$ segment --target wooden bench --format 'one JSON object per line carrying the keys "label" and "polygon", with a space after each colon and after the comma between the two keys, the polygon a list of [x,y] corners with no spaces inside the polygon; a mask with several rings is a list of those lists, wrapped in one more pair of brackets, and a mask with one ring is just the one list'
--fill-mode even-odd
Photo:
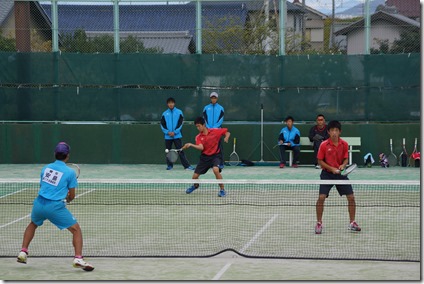
{"label": "wooden bench", "polygon": [[[360,147],[361,145],[361,137],[342,137],[344,136],[340,137],[347,142],[349,146],[348,153],[349,151],[349,157],[348,164],[352,164],[352,153],[356,152],[360,152],[360,149],[355,149],[352,147]],[[311,142],[310,141],[308,137],[301,137],[300,140],[300,152],[307,153],[312,153],[314,152],[313,147],[313,143]],[[293,151],[291,150],[286,150],[289,154],[289,166],[292,166],[293,158]]]}

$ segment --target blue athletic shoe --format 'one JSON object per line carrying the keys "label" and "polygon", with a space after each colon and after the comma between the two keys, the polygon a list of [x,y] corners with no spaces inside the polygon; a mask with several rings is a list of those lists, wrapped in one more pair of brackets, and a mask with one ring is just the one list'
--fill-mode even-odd
{"label": "blue athletic shoe", "polygon": [[222,170],[224,168],[224,164],[220,164],[219,166],[218,164],[218,168]]}
{"label": "blue athletic shoe", "polygon": [[190,187],[186,190],[187,195],[188,194],[189,194],[193,192],[193,191],[197,189],[196,188],[194,185]]}
{"label": "blue athletic shoe", "polygon": [[167,166],[166,170],[172,170],[173,168],[173,166]]}
{"label": "blue athletic shoe", "polygon": [[195,168],[191,166],[190,166],[186,168],[184,169],[186,170],[195,170]]}
{"label": "blue athletic shoe", "polygon": [[221,197],[225,197],[226,195],[225,189],[224,191],[223,189],[219,191],[218,196]]}

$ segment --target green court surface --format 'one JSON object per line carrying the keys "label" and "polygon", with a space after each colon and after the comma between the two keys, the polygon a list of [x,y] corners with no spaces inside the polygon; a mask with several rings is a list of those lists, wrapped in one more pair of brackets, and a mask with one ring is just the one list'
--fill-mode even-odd
{"label": "green court surface", "polygon": [[[86,272],[71,267],[72,258],[64,257],[30,257],[27,265],[19,264],[11,257],[0,258],[0,279],[7,280],[196,280],[252,280],[256,281],[275,280],[288,281],[303,280],[309,281],[320,280],[421,280],[421,266],[419,262],[344,260],[250,258],[244,257],[228,251],[213,257],[184,258],[172,257],[90,257],[86,260],[90,262],[97,268],[92,272]],[[167,180],[190,179],[193,171],[186,171],[178,162],[171,171],[165,171],[165,165],[102,165],[86,164],[80,165],[81,169],[80,181],[95,179],[117,179],[121,180],[144,179],[163,179]],[[232,167],[226,166],[223,172],[224,179],[259,180],[319,180],[320,171],[312,167],[286,168],[280,169],[276,166]],[[398,167],[386,169],[375,166],[371,168],[359,168],[349,176],[351,180],[380,180],[383,184],[401,180],[420,181],[420,169]],[[26,179],[37,180],[43,165],[3,165],[0,168],[1,179]],[[330,231],[320,236],[323,243],[318,242],[312,233],[311,240],[301,248],[312,252],[330,244],[337,238],[343,238],[339,232]],[[71,247],[71,235],[66,232],[60,232],[64,241],[58,243],[68,251]],[[382,214],[367,212],[367,216],[372,216],[361,223],[370,227]],[[222,218],[231,211],[216,210],[210,218]],[[52,225],[47,224],[39,229],[39,238],[43,236],[42,230],[56,230]],[[15,240],[5,240],[19,247],[24,230]],[[136,223],[138,218],[149,216],[148,212],[144,212],[134,220],[134,225],[142,227],[142,223]],[[209,172],[200,179],[214,179],[213,173]],[[113,230],[106,220],[104,233]],[[25,212],[21,212],[22,217],[30,213],[30,207],[25,206]],[[362,233],[363,238],[370,236],[371,228]],[[266,216],[270,215],[265,207],[260,214]],[[419,226],[418,224],[405,221],[404,225]],[[306,213],[312,215],[309,219],[314,220],[314,210]],[[77,217],[87,214],[83,212],[74,212]],[[284,212],[288,217],[297,218],[289,212]],[[337,214],[347,214],[343,208]],[[79,223],[87,222],[84,216]],[[298,220],[303,224],[309,224],[304,220]],[[119,240],[113,240],[119,248]],[[279,231],[268,230],[277,235]],[[368,246],[375,240],[365,242]],[[26,218],[21,222],[26,223],[30,220]],[[50,242],[46,241],[43,245],[48,246]],[[90,227],[85,232],[90,235]],[[181,193],[184,194],[185,188],[181,188]],[[399,199],[406,198],[400,194]],[[186,245],[190,248],[189,239]],[[153,252],[155,247],[149,247]],[[291,228],[281,229],[280,232]],[[334,200],[341,199],[334,196]],[[164,243],[164,247],[170,244]],[[273,225],[278,226],[276,221]]]}

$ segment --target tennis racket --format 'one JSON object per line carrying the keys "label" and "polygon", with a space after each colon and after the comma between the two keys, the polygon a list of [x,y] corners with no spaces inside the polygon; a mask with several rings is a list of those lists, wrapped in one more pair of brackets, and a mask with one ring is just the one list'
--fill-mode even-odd
{"label": "tennis racket", "polygon": [[73,163],[67,163],[67,166],[74,170],[76,175],[77,180],[80,174],[80,168],[77,164]]}
{"label": "tennis racket", "polygon": [[357,164],[355,163],[352,164],[347,166],[339,173],[343,176],[346,176],[353,172],[357,167]]}
{"label": "tennis racket", "polygon": [[234,138],[233,143],[233,152],[230,154],[229,163],[230,166],[237,166],[240,162],[240,160],[238,154],[236,152],[236,138]]}
{"label": "tennis racket", "polygon": [[179,156],[179,153],[183,150],[181,149],[167,149],[165,150],[167,159],[172,163],[175,163],[177,160]]}
{"label": "tennis racket", "polygon": [[388,158],[389,166],[391,167],[395,167],[397,164],[397,157],[393,152],[392,138],[391,140],[390,138],[390,155],[389,153]]}
{"label": "tennis racket", "polygon": [[415,160],[413,156],[415,156],[414,154],[418,153],[417,152],[417,138],[415,138],[414,147],[413,152],[412,152],[410,157],[409,160],[409,165],[410,167],[414,167],[416,166],[415,164]]}
{"label": "tennis racket", "polygon": [[408,164],[408,156],[405,146],[405,138],[403,138],[402,147],[402,151],[399,157],[399,165],[403,167],[406,167]]}

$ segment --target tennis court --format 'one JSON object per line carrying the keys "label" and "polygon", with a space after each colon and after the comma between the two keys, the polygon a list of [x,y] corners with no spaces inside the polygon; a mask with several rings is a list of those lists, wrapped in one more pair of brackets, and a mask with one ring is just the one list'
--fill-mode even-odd
{"label": "tennis court", "polygon": [[[420,235],[419,200],[419,190],[396,191],[392,197],[381,190],[369,190],[365,187],[355,186],[358,205],[367,200],[379,200],[390,205],[383,207],[371,205],[357,208],[357,220],[364,229],[360,234],[353,234],[346,229],[347,210],[343,203],[345,198],[338,197],[334,189],[326,205],[323,219],[328,220],[329,228],[320,236],[313,234],[315,207],[301,204],[313,204],[317,194],[317,187],[304,185],[305,181],[319,180],[319,171],[311,167],[289,168],[281,169],[269,166],[239,167],[226,167],[223,172],[224,179],[241,181],[226,185],[229,194],[224,200],[216,196],[216,187],[205,187],[190,195],[185,194],[186,184],[177,182],[191,178],[192,172],[183,170],[178,164],[170,171],[165,171],[165,165],[104,165],[82,164],[81,169],[79,198],[70,207],[82,226],[85,239],[85,253],[96,268],[92,273],[75,270],[71,267],[71,235],[67,232],[61,232],[48,223],[39,229],[30,248],[30,257],[27,265],[17,264],[14,257],[1,257],[0,278],[6,280],[35,280],[396,280],[419,280],[421,276],[420,265],[420,243],[415,241]],[[349,178],[353,181],[380,180],[383,185],[402,181],[420,181],[420,170],[416,168],[388,168],[358,168]],[[16,238],[7,238],[3,245],[16,254],[19,250],[23,231],[28,222],[31,205],[2,204],[1,208],[8,210],[8,216],[17,216],[12,220],[1,219],[1,230],[12,230]],[[1,176],[11,179],[30,179],[36,181],[42,165],[0,165]],[[175,181],[171,191],[146,186],[130,199],[122,197],[123,189],[133,192],[142,185],[128,186],[135,179],[162,180],[165,184]],[[287,181],[299,180],[299,190],[291,186],[284,196],[276,185],[268,184],[265,192],[258,192],[256,187],[247,187],[246,180],[258,183],[262,180]],[[125,187],[108,184],[107,191],[84,184],[89,180],[103,181],[107,179],[127,183]],[[384,217],[394,215],[400,217],[394,221],[397,230]],[[231,251],[224,251],[230,247],[250,257],[243,257]],[[413,261],[395,261],[391,259],[393,251],[396,259],[407,259],[412,257]],[[403,247],[398,244],[398,237],[402,235],[402,243],[411,244]],[[89,220],[92,214],[102,217],[94,222]],[[360,259],[388,259],[383,261],[357,260],[358,254]],[[18,198],[17,187],[9,197]],[[207,173],[203,179],[213,179],[213,173]],[[414,206],[406,208],[402,203],[414,202]],[[355,255],[352,260],[339,260],[349,258],[352,250]],[[212,257],[204,257],[220,251],[224,252]],[[40,257],[44,253],[55,257]],[[121,195],[112,194],[116,189]],[[248,206],[249,201],[256,206]],[[360,256],[369,253],[373,256]]]}

